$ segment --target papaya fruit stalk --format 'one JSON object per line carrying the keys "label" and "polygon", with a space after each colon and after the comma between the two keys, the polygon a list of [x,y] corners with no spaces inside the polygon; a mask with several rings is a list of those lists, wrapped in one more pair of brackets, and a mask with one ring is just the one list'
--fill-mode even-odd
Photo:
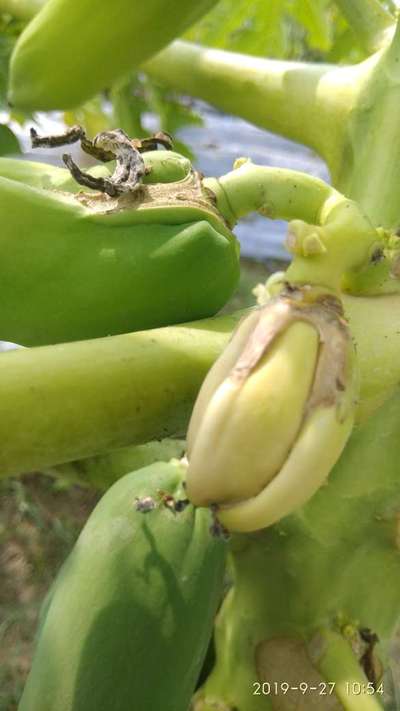
{"label": "papaya fruit stalk", "polygon": [[[11,60],[9,103],[16,108],[30,111],[74,108],[104,89],[110,88],[114,81],[139,65],[181,33],[216,4],[216,0],[180,0],[170,3],[163,0],[150,0],[145,5],[139,0],[118,0],[113,3],[96,3],[91,0],[48,0],[40,11],[27,26],[19,38]],[[48,72],[49,61],[58,71]]]}
{"label": "papaya fruit stalk", "polygon": [[205,178],[204,185],[215,193],[217,206],[230,225],[254,210],[267,218],[289,220],[286,248],[293,254],[293,260],[286,272],[285,279],[292,284],[311,284],[333,291],[338,294],[369,294],[398,293],[400,286],[400,281],[397,275],[397,265],[400,252],[400,240],[394,231],[375,227],[360,205],[320,179],[297,171],[255,165],[247,158],[241,158],[234,162],[233,170],[220,178]]}

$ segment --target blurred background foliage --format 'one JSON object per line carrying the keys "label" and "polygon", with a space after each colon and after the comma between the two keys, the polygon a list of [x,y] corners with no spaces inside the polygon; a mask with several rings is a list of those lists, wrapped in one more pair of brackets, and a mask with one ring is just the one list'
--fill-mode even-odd
{"label": "blurred background foliage", "polygon": [[355,44],[355,39],[352,31],[334,3],[330,0],[254,0],[221,0],[214,9],[187,33],[187,38],[202,44],[248,54],[279,59],[304,60],[336,62],[355,62],[362,59],[362,54]]}
{"label": "blurred background foliage", "polygon": [[[358,46],[353,32],[333,0],[237,0],[220,0],[213,10],[187,32],[184,38],[208,46],[269,58],[337,63],[354,63],[362,60],[365,54]],[[193,102],[152,81],[142,73],[132,74],[114,86],[105,88],[104,95],[96,97],[84,105],[59,117],[68,125],[79,123],[85,125],[90,136],[109,127],[121,126],[129,135],[140,137],[147,133],[143,124],[145,115],[151,113],[157,120],[157,127],[174,135],[182,126],[201,123],[201,116],[195,111]],[[13,0],[0,0],[0,155],[16,153],[19,149],[14,127],[36,118],[15,112],[7,106],[6,95],[8,64],[14,43],[27,21],[24,17],[14,17],[12,12],[24,16],[24,3]],[[177,142],[176,148],[192,158],[189,147]],[[397,10],[393,0],[384,3],[392,11]],[[37,0],[38,7],[44,0]]]}

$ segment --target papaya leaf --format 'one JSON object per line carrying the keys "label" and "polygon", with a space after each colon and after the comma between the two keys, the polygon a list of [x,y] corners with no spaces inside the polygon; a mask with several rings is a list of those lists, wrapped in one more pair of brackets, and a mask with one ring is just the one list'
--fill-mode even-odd
{"label": "papaya leaf", "polygon": [[259,56],[267,56],[272,58],[329,61],[332,51],[336,61],[359,61],[365,56],[354,48],[354,37],[346,21],[341,14],[333,0],[258,0],[220,0],[216,7],[185,33],[185,38],[207,46]]}
{"label": "papaya leaf", "polygon": [[0,124],[0,155],[5,155],[18,153],[22,152],[19,143],[19,142],[13,131],[5,124]]}
{"label": "papaya leaf", "polygon": [[64,112],[64,121],[68,127],[76,124],[84,126],[89,136],[94,136],[98,133],[113,128],[112,122],[109,115],[106,114],[103,98],[99,95],[82,105],[76,109]]}

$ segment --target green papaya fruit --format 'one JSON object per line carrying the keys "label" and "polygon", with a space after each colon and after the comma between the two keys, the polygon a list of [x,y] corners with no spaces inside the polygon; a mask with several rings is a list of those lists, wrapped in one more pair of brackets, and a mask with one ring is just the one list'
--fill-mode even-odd
{"label": "green papaya fruit", "polygon": [[40,110],[63,109],[76,107],[98,92],[111,86],[114,81],[150,57],[180,34],[216,4],[217,0],[176,0],[172,3],[165,0],[115,0],[111,2],[88,0],[49,0],[21,34],[11,60],[9,100],[14,107],[26,110]]}
{"label": "green papaya fruit", "polygon": [[[77,193],[83,188],[71,176],[70,170],[46,163],[0,156],[0,176],[12,180],[23,183],[30,186],[47,190],[57,190]],[[150,170],[149,174],[143,177],[143,183],[155,183],[160,182],[165,183],[183,180],[189,173],[191,169],[191,162],[183,156],[172,151],[158,151],[154,150],[143,154],[144,163]],[[106,177],[112,173],[114,166],[113,161],[104,165],[95,165],[87,172],[96,177]]]}
{"label": "green papaya fruit", "polygon": [[[113,198],[101,193],[71,191],[69,174],[49,166],[33,170],[27,182],[23,182],[26,166],[19,164],[13,170],[10,161],[0,164],[0,173],[14,170],[14,180],[0,176],[0,216],[2,220],[0,276],[1,290],[0,317],[0,339],[30,346],[94,338],[203,318],[215,314],[230,297],[238,281],[239,267],[237,242],[186,159],[169,151],[143,153],[146,168],[151,168],[144,185],[134,192]],[[42,182],[48,189],[37,187]]]}
{"label": "green papaya fruit", "polygon": [[[175,501],[186,498],[182,482],[182,467],[175,459],[168,463],[158,463],[123,477],[104,495],[87,522],[72,552],[62,568],[45,602],[33,663],[18,711],[187,711],[211,634],[214,617],[222,592],[226,544],[209,529],[212,521],[209,510],[195,510],[191,505],[177,512],[162,503],[160,490],[174,497]],[[158,505],[147,513],[137,510],[144,497],[150,497]]]}

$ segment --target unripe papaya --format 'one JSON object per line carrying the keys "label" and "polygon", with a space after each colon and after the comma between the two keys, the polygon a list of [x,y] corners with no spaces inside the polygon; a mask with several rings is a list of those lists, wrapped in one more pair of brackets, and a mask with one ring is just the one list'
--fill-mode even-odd
{"label": "unripe papaya", "polygon": [[[171,711],[187,711],[211,634],[213,620],[222,590],[226,544],[210,532],[211,516],[208,510],[196,510],[191,506],[175,512],[170,505],[185,498],[182,482],[182,466],[174,459],[169,463],[159,463],[126,475],[105,494],[88,520],[72,552],[61,570],[45,603],[32,667],[18,711]],[[173,497],[169,507],[163,503],[161,491]],[[146,513],[138,509],[149,507],[149,501],[156,502],[156,507]]]}
{"label": "unripe papaya", "polygon": [[98,92],[110,87],[114,81],[159,51],[215,5],[218,0],[176,0],[172,3],[165,0],[115,0],[111,2],[88,0],[49,0],[20,36],[11,61],[9,100],[14,107],[27,110],[44,110],[72,108],[77,106]]}
{"label": "unripe papaya", "polygon": [[[98,337],[192,320],[212,315],[220,309],[232,294],[239,276],[238,249],[236,240],[203,188],[199,178],[185,158],[169,151],[144,153],[145,166],[152,169],[146,177],[147,185],[142,185],[134,192],[112,198],[99,192],[72,193],[67,172],[63,175],[49,166],[31,173],[30,185],[0,177],[0,215],[2,219],[0,276],[1,292],[0,315],[0,339],[28,345],[39,345]],[[34,188],[41,180],[49,182],[48,189]],[[64,190],[50,189],[55,185]]]}
{"label": "unripe papaya", "polygon": [[[72,176],[69,170],[48,163],[17,159],[0,156],[0,176],[12,180],[23,183],[30,186],[47,190],[59,190],[76,193],[82,189]],[[167,152],[154,150],[143,155],[146,168],[150,169],[149,173],[143,177],[143,183],[161,183],[176,182],[182,180],[188,175],[191,169],[191,163],[186,157],[172,151]],[[110,162],[105,165],[95,165],[87,172],[96,177],[110,176],[114,167],[114,162]]]}

